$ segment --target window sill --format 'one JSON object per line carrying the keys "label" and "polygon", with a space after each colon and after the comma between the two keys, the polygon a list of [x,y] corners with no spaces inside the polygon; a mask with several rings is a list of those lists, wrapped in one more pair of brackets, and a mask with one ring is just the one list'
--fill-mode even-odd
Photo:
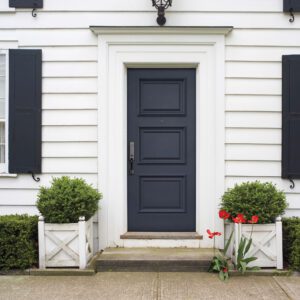
{"label": "window sill", "polygon": [[2,177],[15,178],[19,175],[16,174],[2,173],[0,173],[0,179]]}

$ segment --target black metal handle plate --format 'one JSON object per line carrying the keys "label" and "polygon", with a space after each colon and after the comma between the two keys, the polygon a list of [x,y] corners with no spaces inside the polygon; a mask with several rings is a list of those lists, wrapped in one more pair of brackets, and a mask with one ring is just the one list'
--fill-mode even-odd
{"label": "black metal handle plate", "polygon": [[134,142],[130,142],[129,145],[129,175],[134,175],[134,158],[135,160]]}

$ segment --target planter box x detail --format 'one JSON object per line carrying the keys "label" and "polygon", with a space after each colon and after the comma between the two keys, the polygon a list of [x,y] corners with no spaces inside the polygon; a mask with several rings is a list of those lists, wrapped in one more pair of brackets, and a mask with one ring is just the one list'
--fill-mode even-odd
{"label": "planter box x detail", "polygon": [[82,269],[86,268],[88,262],[91,258],[93,254],[93,228],[92,217],[86,222],[84,217],[80,217],[78,223],[55,224],[51,223],[45,223],[42,215],[39,219],[38,229],[39,233],[39,266],[41,270],[48,267],[78,267]]}

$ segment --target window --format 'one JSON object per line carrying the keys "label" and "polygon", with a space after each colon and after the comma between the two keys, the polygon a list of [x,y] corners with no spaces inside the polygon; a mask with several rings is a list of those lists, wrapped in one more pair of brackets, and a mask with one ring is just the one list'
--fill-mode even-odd
{"label": "window", "polygon": [[0,50],[0,173],[8,173],[8,52],[4,50]]}

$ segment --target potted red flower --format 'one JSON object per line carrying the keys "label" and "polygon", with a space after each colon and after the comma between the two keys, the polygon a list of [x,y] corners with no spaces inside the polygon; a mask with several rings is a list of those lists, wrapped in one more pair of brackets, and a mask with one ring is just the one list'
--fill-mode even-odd
{"label": "potted red flower", "polygon": [[[235,243],[236,247],[236,254],[234,257],[234,270],[242,273],[243,274],[248,270],[255,270],[260,269],[256,266],[252,266],[248,265],[257,260],[257,257],[249,256],[249,252],[251,248],[252,244],[252,237],[253,227],[258,221],[258,216],[252,216],[248,223],[252,225],[252,229],[251,233],[250,238],[242,237],[238,239],[238,243]],[[223,250],[219,251],[216,256],[215,249],[215,237],[223,235],[219,232],[212,232],[208,228],[207,233],[209,238],[214,240],[214,256],[211,263],[210,270],[212,272],[219,272],[219,278],[224,281],[229,278],[229,272],[230,266],[229,262],[231,259],[228,255],[228,251],[234,237],[236,229],[234,226],[232,228],[230,235],[226,242]],[[238,213],[236,217],[232,217],[226,210],[219,210],[219,218],[226,220],[232,219],[235,224],[239,224],[246,223],[245,215]],[[238,232],[241,228],[237,227]]]}
{"label": "potted red flower", "polygon": [[244,249],[248,253],[244,253],[246,258],[256,257],[258,259],[249,261],[249,266],[270,267],[283,268],[282,249],[282,231],[281,216],[287,206],[285,194],[277,189],[272,183],[262,183],[257,181],[255,182],[248,182],[237,185],[233,188],[226,191],[222,198],[221,207],[219,214],[220,218],[225,219],[225,243],[229,240],[232,231],[233,236],[229,244],[226,254],[232,258],[235,264],[238,264],[240,252],[239,247],[244,244]]}

